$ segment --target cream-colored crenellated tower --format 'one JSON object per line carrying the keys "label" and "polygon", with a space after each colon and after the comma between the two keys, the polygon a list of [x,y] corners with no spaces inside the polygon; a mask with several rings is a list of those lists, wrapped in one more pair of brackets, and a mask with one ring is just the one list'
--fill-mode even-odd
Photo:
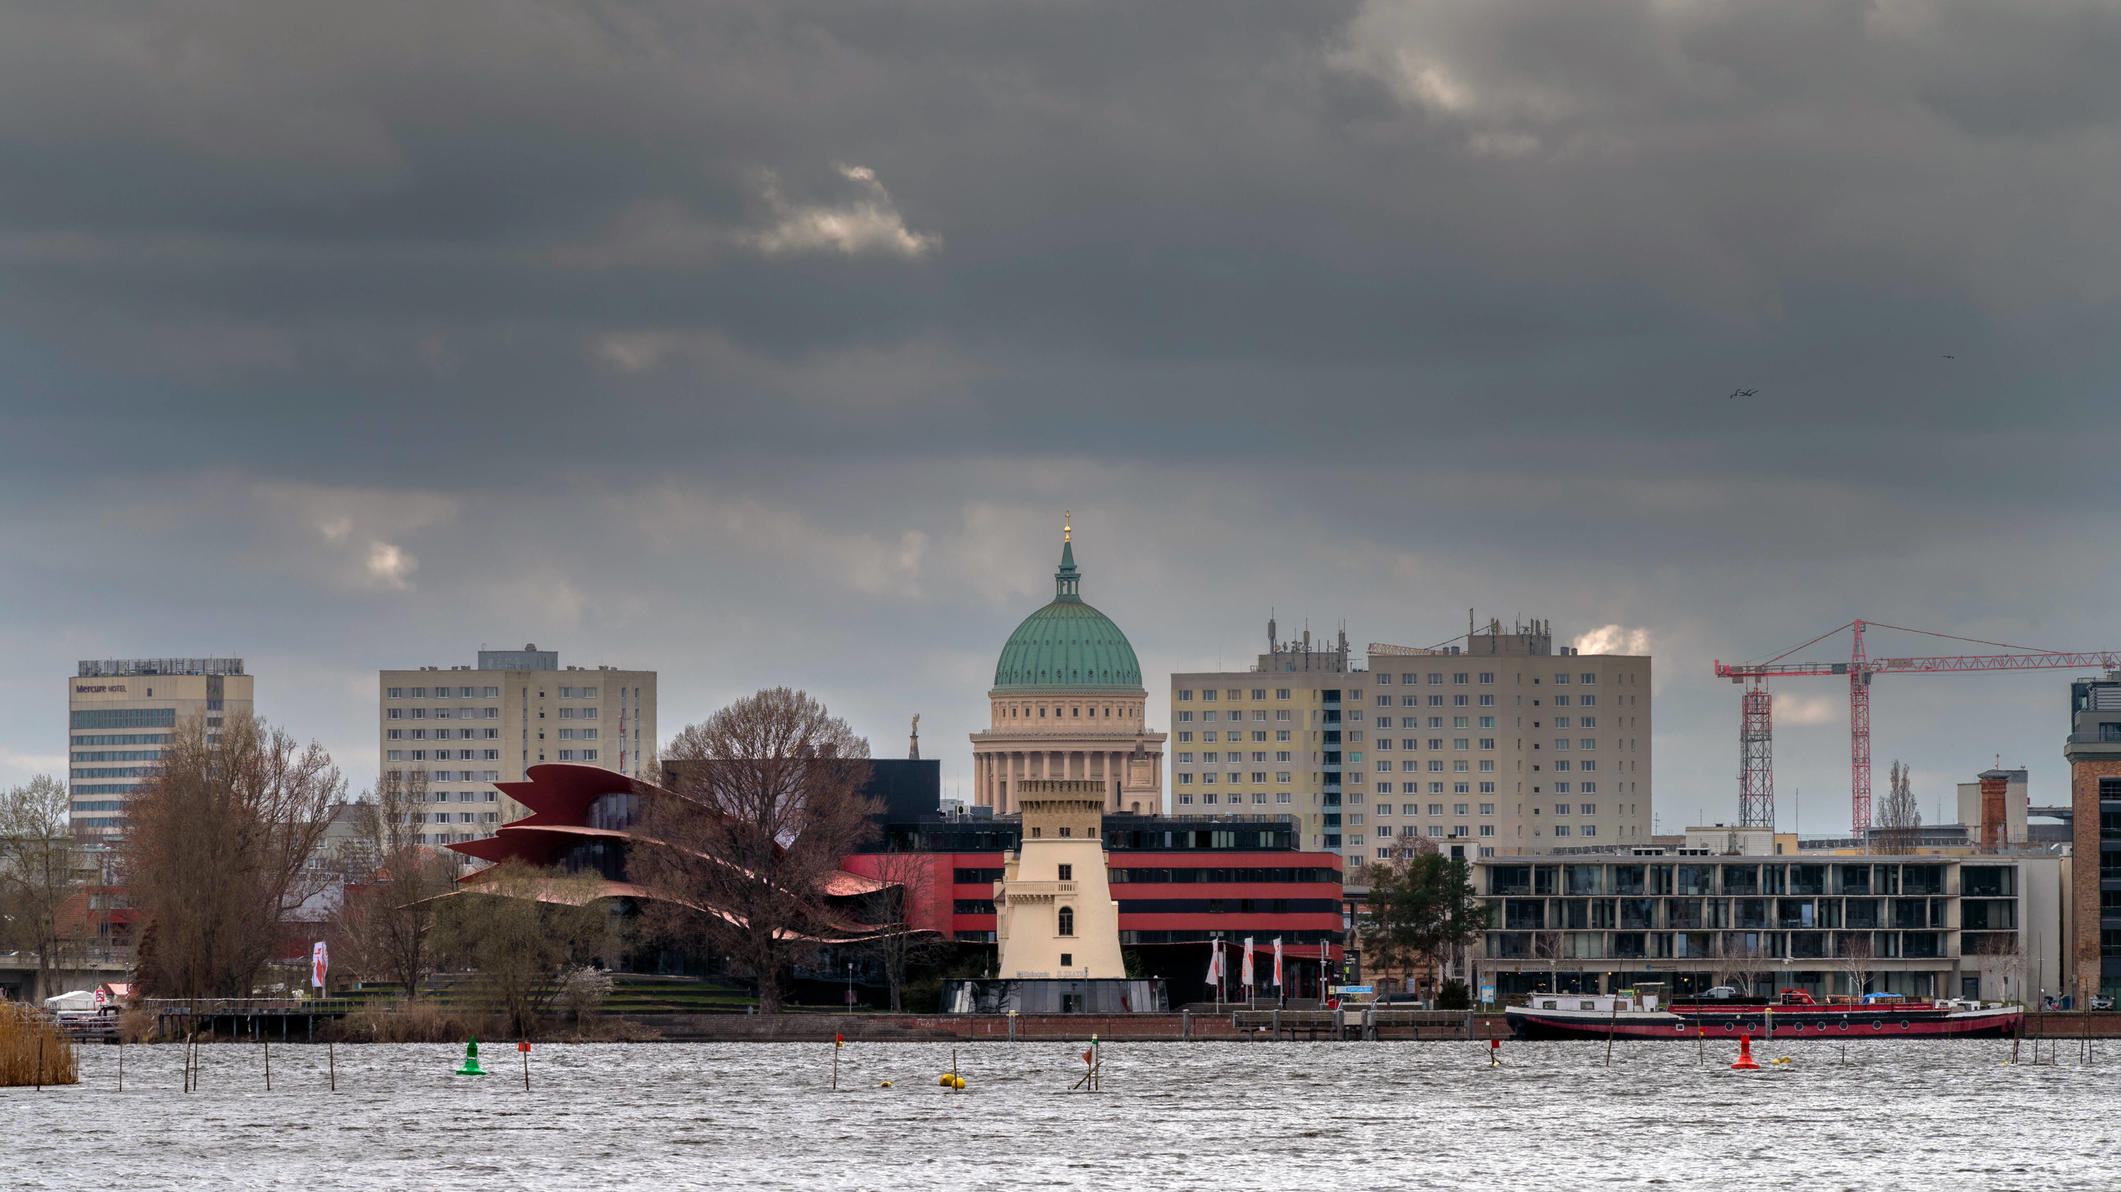
{"label": "cream-colored crenellated tower", "polygon": [[1018,850],[1004,855],[1004,878],[994,886],[999,961],[996,974],[1003,979],[1113,979],[1126,977],[1119,939],[1116,903],[1110,894],[1101,824],[1106,791],[1094,780],[1028,780],[1016,792],[1024,829]]}
{"label": "cream-colored crenellated tower", "polygon": [[1073,556],[1072,522],[1064,522],[1064,542],[1054,600],[1025,618],[1002,648],[990,694],[991,729],[970,735],[974,750],[974,803],[1008,815],[1020,809],[1017,794],[1027,782],[1067,780],[1100,784],[1107,813],[1161,814],[1164,735],[1145,729],[1146,693],[1131,643],[1109,618],[1082,600]]}

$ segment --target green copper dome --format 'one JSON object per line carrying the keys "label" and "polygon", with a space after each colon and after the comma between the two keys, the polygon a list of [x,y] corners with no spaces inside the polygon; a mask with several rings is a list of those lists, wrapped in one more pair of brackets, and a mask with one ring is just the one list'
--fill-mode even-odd
{"label": "green copper dome", "polygon": [[1065,541],[1056,581],[1056,599],[1028,616],[1011,635],[1000,653],[994,681],[994,689],[1143,689],[1139,664],[1128,639],[1107,616],[1082,601],[1070,542]]}

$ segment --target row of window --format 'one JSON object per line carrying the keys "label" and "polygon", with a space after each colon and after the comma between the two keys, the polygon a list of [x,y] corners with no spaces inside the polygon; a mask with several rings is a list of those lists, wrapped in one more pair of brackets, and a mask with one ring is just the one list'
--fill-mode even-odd
{"label": "row of window", "polygon": [[74,710],[70,714],[70,729],[174,728],[176,714],[174,708],[107,708]]}
{"label": "row of window", "polygon": [[[1274,780],[1276,784],[1286,785],[1292,782],[1292,772],[1280,771],[1274,773]],[[1177,776],[1178,786],[1192,785],[1196,776],[1191,773],[1182,773]],[[1199,775],[1203,785],[1215,785],[1218,780],[1217,774],[1210,772]],[[1265,783],[1267,772],[1251,772],[1253,783]],[[1233,773],[1230,777],[1231,784],[1239,782],[1239,776]]]}
{"label": "row of window", "polygon": [[[1398,766],[1398,771],[1407,773],[1423,772],[1425,764],[1415,759],[1403,759]],[[1374,763],[1376,773],[1392,773],[1395,769],[1390,759],[1381,759]],[[1446,769],[1444,759],[1431,759],[1426,762],[1426,772],[1442,772]],[[1462,773],[1472,772],[1469,761],[1461,759],[1452,762],[1450,767],[1453,772]],[[1479,773],[1495,773],[1493,760],[1482,760]]]}
{"label": "row of window", "polygon": [[[1226,898],[1196,899],[1136,899],[1119,899],[1119,911],[1124,914],[1331,914],[1340,911],[1340,899]],[[996,913],[993,899],[954,899],[953,913],[959,915],[990,915]],[[1060,913],[1067,916],[1057,934],[1072,935],[1072,908],[1062,907]]]}
{"label": "row of window", "polygon": [[597,761],[599,751],[595,749],[561,749],[556,752],[559,761]]}
{"label": "row of window", "polygon": [[[1033,718],[1033,707],[1037,718],[1048,718],[1048,705],[1025,705],[1004,705],[998,710],[1004,719]],[[1066,705],[1067,715],[1063,715],[1064,705],[1052,705],[1051,718],[1083,719],[1084,705]],[[1089,707],[1089,719],[1115,719],[1114,709],[1110,706],[1099,707],[1094,705]],[[1119,712],[1120,718],[1128,715],[1130,710],[1123,705]]]}
{"label": "row of window", "polygon": [[75,780],[84,779],[132,778],[148,777],[156,772],[156,767],[99,767],[87,768],[77,767],[70,770],[70,778]]}
{"label": "row of window", "polygon": [[[1201,764],[1217,764],[1222,760],[1216,752],[1210,751],[1200,754]],[[1175,759],[1178,764],[1193,764],[1195,755],[1191,752],[1179,752]],[[1291,751],[1276,751],[1274,760],[1281,763],[1289,763],[1292,759]],[[1230,752],[1227,764],[1234,765],[1241,764],[1245,759],[1241,752]],[[1255,762],[1264,762],[1268,759],[1265,751],[1252,752],[1251,760]]]}
{"label": "row of window", "polygon": [[[428,772],[428,781],[433,782],[490,782],[499,780],[499,771],[495,770],[473,771],[469,770],[460,771],[443,770]],[[405,772],[393,770],[386,772],[402,780]]]}
{"label": "row of window", "polygon": [[74,751],[70,760],[79,762],[159,761],[163,751],[159,749],[142,750],[90,751]]}
{"label": "row of window", "polygon": [[413,813],[411,819],[414,824],[429,823],[440,824],[453,823],[494,823],[498,821],[498,812],[463,812],[459,813],[437,812],[435,813]]}
{"label": "row of window", "polygon": [[[1411,708],[1424,706],[1438,708],[1446,706],[1444,695],[1427,696],[1425,702],[1422,696],[1404,695],[1398,699],[1397,706]],[[1459,694],[1451,696],[1449,706],[1462,708],[1473,706],[1491,708],[1496,706],[1495,696],[1491,694],[1480,694],[1476,705],[1469,695]],[[1380,694],[1375,697],[1375,707],[1388,708],[1396,706],[1393,697],[1388,694]]]}
{"label": "row of window", "polygon": [[[1429,803],[1425,811],[1428,816],[1439,817],[1444,814],[1445,803]],[[1403,805],[1402,814],[1410,817],[1422,814],[1422,805],[1410,803]],[[1395,812],[1392,804],[1379,804],[1375,806],[1375,814],[1381,817],[1390,816]],[[1478,814],[1482,816],[1492,816],[1496,814],[1494,803],[1480,803]],[[1465,816],[1472,805],[1465,803],[1452,804],[1452,815]]]}
{"label": "row of window", "polygon": [[[1244,804],[1246,798],[1245,794],[1233,791],[1221,796],[1223,802],[1233,806]],[[1218,804],[1218,792],[1203,792],[1199,797],[1202,805],[1212,806]],[[1177,797],[1177,804],[1181,806],[1193,806],[1196,800],[1193,793],[1179,793]],[[1250,795],[1251,802],[1256,805],[1265,805],[1269,802],[1267,792],[1255,792]],[[1280,804],[1290,804],[1292,800],[1290,792],[1283,791],[1274,793],[1273,802]]]}
{"label": "row of window", "polygon": [[459,719],[498,719],[500,710],[496,705],[479,708],[467,706],[458,708],[444,707],[426,708],[422,707],[404,708],[391,708],[386,710],[386,719],[392,720]]}
{"label": "row of window", "polygon": [[[1228,730],[1221,735],[1230,743],[1241,743],[1245,738],[1245,734],[1237,730]],[[1218,730],[1208,730],[1200,734],[1201,743],[1212,744],[1218,742]],[[1195,736],[1192,731],[1180,731],[1177,735],[1178,744],[1194,743]],[[1275,742],[1286,743],[1291,740],[1290,730],[1275,730],[1274,735]],[[1251,740],[1255,743],[1266,743],[1268,734],[1264,731],[1252,731]]]}
{"label": "row of window", "polygon": [[168,744],[171,734],[163,733],[136,733],[132,734],[89,734],[72,736],[71,741],[72,746],[138,746]]}
{"label": "row of window", "polygon": [[[1941,864],[1825,863],[1611,863],[1586,862],[1561,864],[1504,864],[1487,868],[1488,894],[1508,896],[1627,894],[1678,895],[1935,895],[1944,895],[1947,867]],[[2012,867],[1966,865],[1961,872],[1969,895],[1979,890],[1983,896],[2008,896],[2014,888]]]}
{"label": "row of window", "polygon": [[[444,749],[430,750],[415,749],[411,750],[386,750],[386,760],[391,762],[406,761],[426,761],[431,759],[438,761],[452,760],[452,751]],[[454,750],[454,760],[498,760],[499,753],[498,749],[470,750],[472,749]]]}
{"label": "row of window", "polygon": [[596,740],[598,736],[598,730],[594,728],[561,728],[556,731],[559,740]]}
{"label": "row of window", "polygon": [[[1214,689],[1203,689],[1200,694],[1202,702],[1215,702],[1218,697],[1218,691]],[[1274,698],[1278,701],[1288,701],[1291,697],[1291,689],[1281,688],[1275,690]],[[1180,702],[1191,702],[1196,694],[1191,690],[1180,690],[1175,694]],[[1226,689],[1225,693],[1229,702],[1239,701],[1244,693],[1239,689]],[[1250,689],[1250,698],[1255,701],[1264,701],[1267,697],[1266,689]]]}
{"label": "row of window", "polygon": [[[432,688],[432,698],[494,698],[500,696],[500,688],[496,686],[463,686],[459,687],[437,686]],[[411,698],[430,698],[430,687],[390,687],[385,689],[386,698],[394,699]],[[594,689],[588,689],[592,694],[582,698],[593,698]]]}
{"label": "row of window", "polygon": [[475,729],[393,729],[386,730],[386,739],[394,741],[401,740],[497,739],[499,730],[495,728]]}
{"label": "row of window", "polygon": [[[1424,742],[1421,738],[1396,739],[1400,749],[1404,751],[1420,751]],[[1452,751],[1466,751],[1473,748],[1472,742],[1477,739],[1470,738],[1450,738]],[[1395,738],[1378,738],[1374,747],[1379,752],[1394,750]],[[1477,738],[1479,751],[1494,751],[1496,747],[1496,738]],[[1432,751],[1444,750],[1446,738],[1428,738],[1426,747]],[[1379,761],[1379,769],[1387,770],[1391,769],[1389,761]],[[1585,748],[1595,748],[1591,739],[1585,739]]]}
{"label": "row of window", "polygon": [[[1200,723],[1216,723],[1220,714],[1214,709],[1204,709],[1197,714]],[[1195,712],[1191,710],[1179,710],[1176,714],[1176,720],[1181,723],[1194,723],[1196,718]],[[1275,722],[1292,722],[1292,716],[1288,709],[1276,709],[1272,718]],[[1269,718],[1265,709],[1255,709],[1250,719],[1255,722],[1266,722]],[[1232,723],[1244,721],[1244,714],[1238,710],[1231,710],[1226,719]]]}
{"label": "row of window", "polygon": [[1651,933],[1618,931],[1611,933],[1564,934],[1550,941],[1530,932],[1492,932],[1487,935],[1486,954],[1490,959],[1550,959],[1544,954],[1550,947],[1560,954],[1552,959],[1629,959],[1746,956],[1775,959],[1780,957],[1830,959],[1857,948],[1875,958],[1940,958],[1946,955],[1940,933],[1929,931],[1861,931],[1861,944],[1848,943],[1850,933],[1794,932],[1729,933],[1720,943],[1714,933]]}
{"label": "row of window", "polygon": [[[464,791],[454,792],[455,802],[497,802],[497,793],[491,789],[482,791]],[[428,791],[419,801],[440,803],[452,801],[452,792],[441,790]]]}
{"label": "row of window", "polygon": [[[1451,783],[1451,794],[1468,794],[1475,793],[1470,782],[1460,781]],[[1400,794],[1422,794],[1420,782],[1407,782],[1399,784]],[[1480,781],[1477,785],[1479,794],[1496,794],[1494,781]],[[1375,786],[1379,795],[1389,795],[1394,793],[1394,782],[1380,782]],[[1445,794],[1445,783],[1439,781],[1428,783],[1428,794]],[[1352,802],[1361,802],[1361,792],[1354,792],[1350,797]]]}

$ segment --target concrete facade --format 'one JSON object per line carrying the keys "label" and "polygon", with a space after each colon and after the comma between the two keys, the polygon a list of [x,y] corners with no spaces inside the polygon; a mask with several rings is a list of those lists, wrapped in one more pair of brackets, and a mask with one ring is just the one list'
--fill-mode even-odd
{"label": "concrete facade", "polygon": [[526,810],[494,789],[494,783],[523,781],[527,768],[542,762],[578,762],[652,780],[643,763],[657,748],[656,672],[603,667],[560,667],[557,653],[528,645],[521,651],[479,651],[477,665],[379,671],[378,697],[380,773],[424,774],[430,811],[421,813],[432,829],[421,834],[421,843],[443,845],[492,835],[500,823],[522,818]]}
{"label": "concrete facade", "polygon": [[1115,979],[1127,976],[1120,948],[1117,902],[1111,897],[1102,823],[1108,787],[1096,780],[1025,780],[1016,789],[1023,833],[1018,849],[1003,854],[1004,877],[992,885],[999,957],[996,971],[1002,979],[1082,978]]}
{"label": "concrete facade", "polygon": [[[1364,668],[1349,664],[1345,635],[1331,649],[1275,642],[1250,670],[1172,675],[1174,810],[1240,808],[1293,811],[1305,818],[1308,844],[1343,854],[1350,886],[1361,886],[1361,866],[1427,847],[1470,859],[1512,853],[1607,851],[1650,843],[1653,798],[1651,657],[1644,655],[1587,655],[1553,645],[1549,625],[1539,621],[1509,629],[1494,621],[1468,634],[1462,647],[1419,649],[1372,644]],[[1242,723],[1238,751],[1228,748],[1232,714]]]}
{"label": "concrete facade", "polygon": [[1973,997],[2029,1003],[2069,988],[2072,859],[2049,854],[1966,856],[1735,856],[1497,857],[1476,863],[1474,885],[1492,909],[1481,962],[1483,977],[1505,994],[1551,987],[1610,990],[1642,980],[1664,981],[1675,993],[1693,993],[1717,984],[1753,984],[1759,990],[1801,987],[1817,995],[1887,992],[1926,997]]}
{"label": "concrete facade", "polygon": [[170,733],[179,722],[203,716],[210,735],[220,728],[226,717],[254,715],[254,677],[245,673],[241,658],[158,658],[81,661],[68,683],[70,816],[74,832],[85,839],[113,839],[120,833],[125,803],[159,760]]}

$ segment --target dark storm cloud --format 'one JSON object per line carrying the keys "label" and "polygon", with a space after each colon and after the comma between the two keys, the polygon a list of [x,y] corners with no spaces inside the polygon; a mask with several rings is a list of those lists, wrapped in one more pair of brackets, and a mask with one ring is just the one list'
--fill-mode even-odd
{"label": "dark storm cloud", "polygon": [[[146,602],[314,681],[294,702],[354,743],[374,667],[456,659],[471,639],[571,635],[673,673],[665,707],[698,713],[751,682],[835,683],[883,741],[910,700],[944,738],[971,726],[988,650],[1045,584],[1048,507],[1087,510],[1112,536],[1097,581],[1157,672],[1250,650],[1260,603],[1353,620],[1358,637],[1434,641],[1460,626],[1463,607],[1649,630],[1676,700],[1660,729],[1664,780],[1726,786],[1726,694],[1699,681],[1709,659],[1773,650],[1859,613],[2093,646],[2105,627],[2051,575],[2082,571],[2088,511],[2114,498],[2117,248],[2121,10],[2112,4],[1372,0],[1329,4],[411,4],[13,5],[0,20],[0,437],[12,636],[46,676],[78,654],[191,652],[106,628]],[[857,656],[904,680],[887,693],[845,672]],[[431,658],[376,657],[409,631]],[[50,693],[32,682],[0,705],[40,709]],[[2044,743],[2035,695],[2018,731]],[[42,756],[58,732],[3,746]]]}

